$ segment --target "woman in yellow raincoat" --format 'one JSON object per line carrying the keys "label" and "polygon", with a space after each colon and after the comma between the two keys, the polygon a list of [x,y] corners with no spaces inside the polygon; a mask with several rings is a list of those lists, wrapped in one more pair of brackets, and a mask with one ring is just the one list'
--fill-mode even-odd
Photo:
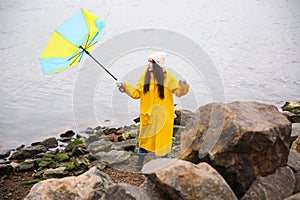
{"label": "woman in yellow raincoat", "polygon": [[156,52],[149,56],[147,68],[140,78],[135,87],[126,82],[117,84],[121,92],[125,92],[131,97],[135,99],[140,99],[140,132],[138,140],[139,145],[138,154],[138,161],[136,166],[137,170],[141,170],[144,161],[145,153],[154,151],[157,156],[170,157],[170,153],[172,146],[173,125],[174,119],[174,106],[172,93],[179,97],[186,94],[189,89],[189,85],[184,81],[177,81],[173,75],[167,70],[163,68],[163,62],[164,64],[166,54],[163,52]]}

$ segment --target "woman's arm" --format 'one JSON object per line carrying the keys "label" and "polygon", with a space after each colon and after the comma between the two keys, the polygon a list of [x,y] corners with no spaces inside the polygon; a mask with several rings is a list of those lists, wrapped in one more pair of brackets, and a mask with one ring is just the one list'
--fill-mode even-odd
{"label": "woman's arm", "polygon": [[140,90],[139,92],[138,88],[135,87],[130,84],[131,83],[124,82],[123,84],[125,91],[125,93],[134,99],[139,99],[140,97]]}

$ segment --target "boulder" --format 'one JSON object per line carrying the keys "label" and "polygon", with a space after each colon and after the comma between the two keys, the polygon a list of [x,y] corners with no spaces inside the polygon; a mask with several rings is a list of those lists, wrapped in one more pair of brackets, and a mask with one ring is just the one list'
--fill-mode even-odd
{"label": "boulder", "polygon": [[195,113],[191,111],[182,109],[180,110],[175,110],[176,118],[175,116],[174,123],[175,125],[186,126],[187,123],[194,117]]}
{"label": "boulder", "polygon": [[28,158],[32,158],[36,156],[37,154],[41,153],[45,153],[47,150],[45,146],[41,145],[36,145],[38,146],[31,146],[27,147],[15,152],[11,155],[9,159],[12,160],[24,160]]}
{"label": "boulder", "polygon": [[[208,199],[216,199],[237,200],[235,195],[221,175],[208,164],[203,162],[196,165],[192,163],[186,161],[175,159],[165,159],[161,158],[156,160],[151,161],[145,165],[142,171],[155,183],[165,192],[166,192],[171,199],[181,200]],[[159,166],[161,162],[165,164],[162,166]],[[156,170],[151,173],[151,169]],[[165,165],[168,161],[170,164]]]}
{"label": "boulder", "polygon": [[5,175],[9,175],[13,170],[13,169],[12,165],[8,164],[0,164],[0,177]]}
{"label": "boulder", "polygon": [[114,166],[114,165],[122,163],[126,161],[130,158],[131,153],[126,151],[122,151],[112,150],[108,152],[100,152],[95,155],[96,158],[100,161],[108,166]]}
{"label": "boulder", "polygon": [[276,106],[255,102],[250,101],[246,102],[212,103],[199,107],[194,118],[187,126],[187,131],[181,135],[181,154],[179,158],[185,160],[190,161],[196,164],[200,162],[205,161],[212,165],[225,179],[234,191],[238,198],[242,197],[256,178],[260,176],[265,176],[274,173],[277,168],[286,165],[289,152],[289,144],[291,132],[291,123],[278,110]]}
{"label": "boulder", "polygon": [[260,177],[256,179],[241,200],[266,199],[264,200],[281,200],[293,194],[295,183],[295,178],[292,170],[288,167],[281,167],[276,170],[275,174],[269,175],[265,177]]}
{"label": "boulder", "polygon": [[60,179],[50,179],[42,181],[34,185],[31,189],[29,193],[25,198],[25,200],[40,199],[46,200],[59,199],[83,199],[90,200],[99,199],[103,196],[105,189],[109,186],[113,184],[113,183],[109,176],[99,170],[95,166],[85,173],[77,177],[68,177]]}
{"label": "boulder", "polygon": [[284,199],[285,200],[299,200],[300,198],[300,193],[297,193]]}
{"label": "boulder", "polygon": [[108,187],[105,192],[101,199],[102,200],[117,200],[115,199],[122,200],[129,200],[127,199],[134,200],[152,200],[154,199],[150,199],[146,193],[140,188],[139,187],[123,183],[119,183],[121,184],[117,184],[109,186]]}
{"label": "boulder", "polygon": [[141,186],[140,184],[140,187],[148,196],[151,200],[173,200],[168,196],[169,195],[165,192],[156,184],[149,178],[147,178]]}

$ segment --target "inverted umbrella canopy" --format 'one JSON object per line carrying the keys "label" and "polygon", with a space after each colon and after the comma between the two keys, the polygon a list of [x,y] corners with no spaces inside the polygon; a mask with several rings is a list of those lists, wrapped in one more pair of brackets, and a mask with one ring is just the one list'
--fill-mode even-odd
{"label": "inverted umbrella canopy", "polygon": [[63,71],[69,68],[78,64],[84,55],[84,54],[88,54],[90,56],[104,69],[116,80],[118,80],[109,72],[94,58],[88,53],[92,51],[92,46],[99,41],[105,25],[104,21],[100,20],[98,17],[83,9],[82,9],[54,31],[49,41],[39,59],[42,67],[43,72],[46,74]]}

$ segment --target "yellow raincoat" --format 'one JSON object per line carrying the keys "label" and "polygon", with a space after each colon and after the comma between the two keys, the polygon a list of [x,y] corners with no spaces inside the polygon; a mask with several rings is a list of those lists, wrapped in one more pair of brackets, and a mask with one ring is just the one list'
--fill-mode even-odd
{"label": "yellow raincoat", "polygon": [[180,86],[174,76],[168,71],[164,69],[165,74],[164,83],[164,94],[165,98],[161,99],[158,94],[158,88],[157,83],[152,73],[150,83],[149,92],[145,93],[143,91],[145,76],[147,70],[143,73],[135,87],[128,83],[124,82],[125,91],[129,96],[135,99],[140,99],[140,132],[138,141],[139,143],[139,147],[143,148],[148,151],[153,152],[158,156],[163,156],[171,151],[172,145],[173,124],[174,120],[174,106],[172,92],[178,97],[185,95],[189,89],[189,85],[187,84],[184,86]]}

